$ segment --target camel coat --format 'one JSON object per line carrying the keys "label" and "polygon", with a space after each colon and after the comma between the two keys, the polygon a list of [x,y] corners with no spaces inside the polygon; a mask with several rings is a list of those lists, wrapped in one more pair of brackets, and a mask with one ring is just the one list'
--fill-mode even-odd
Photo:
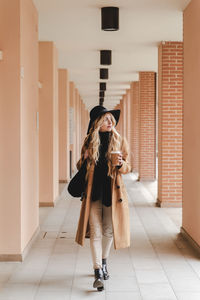
{"label": "camel coat", "polygon": [[[112,222],[113,226],[114,248],[116,249],[125,248],[130,246],[130,231],[129,210],[127,193],[123,182],[121,174],[125,174],[130,172],[131,168],[128,159],[128,145],[126,140],[122,138],[121,147],[123,162],[122,166],[118,169],[117,167],[114,173],[114,177],[111,181],[112,197]],[[75,241],[82,246],[84,245],[85,238],[89,231],[89,218],[91,197],[91,193],[93,180],[94,170],[95,165],[93,164],[90,169],[88,177],[88,184],[86,189],[85,196],[83,197],[78,225]]]}

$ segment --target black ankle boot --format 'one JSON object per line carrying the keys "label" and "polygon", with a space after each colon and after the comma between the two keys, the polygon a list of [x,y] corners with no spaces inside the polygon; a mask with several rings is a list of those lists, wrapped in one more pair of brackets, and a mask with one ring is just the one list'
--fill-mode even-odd
{"label": "black ankle boot", "polygon": [[109,279],[109,275],[107,269],[107,264],[106,259],[102,259],[102,268],[104,280],[108,280]]}
{"label": "black ankle boot", "polygon": [[103,278],[104,278],[102,269],[94,269],[95,280],[93,284],[94,289],[95,288],[97,288],[98,291],[102,291],[104,288]]}

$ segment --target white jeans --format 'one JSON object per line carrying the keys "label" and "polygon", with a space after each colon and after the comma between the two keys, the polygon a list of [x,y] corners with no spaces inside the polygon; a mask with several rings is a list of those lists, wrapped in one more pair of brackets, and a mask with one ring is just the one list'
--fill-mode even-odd
{"label": "white jeans", "polygon": [[91,201],[91,205],[89,218],[90,232],[90,245],[92,256],[93,263],[93,267],[94,269],[101,268],[102,266],[102,258],[107,258],[109,254],[113,239],[112,216],[112,207],[107,207],[103,205],[102,204],[101,200],[96,200],[98,201]]}

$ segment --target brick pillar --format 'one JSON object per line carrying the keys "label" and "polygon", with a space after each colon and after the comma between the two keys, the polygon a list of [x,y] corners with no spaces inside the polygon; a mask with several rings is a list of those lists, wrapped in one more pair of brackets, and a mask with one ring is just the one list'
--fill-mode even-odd
{"label": "brick pillar", "polygon": [[156,116],[156,72],[139,72],[139,101],[140,105],[139,114],[139,180],[154,180],[156,177]]}
{"label": "brick pillar", "polygon": [[134,81],[136,82],[132,82],[131,87],[131,93],[132,101],[131,99],[132,105],[131,109],[132,115],[132,127],[131,142],[131,146],[133,153],[133,169],[135,172],[139,172],[139,81]]}
{"label": "brick pillar", "polygon": [[58,133],[59,135],[58,126],[58,71],[57,67],[58,63],[57,50],[53,42],[39,42],[39,80],[42,84],[39,95],[39,112],[40,116],[39,129],[39,147],[40,177],[39,175],[40,181],[39,187],[40,193],[40,206],[54,206],[54,202],[59,194],[59,164],[58,141]]}
{"label": "brick pillar", "polygon": [[129,112],[130,120],[129,139],[130,155],[130,162],[132,170],[133,170],[134,160],[134,145],[133,140],[134,134],[133,136],[134,131],[133,114],[134,116],[133,103],[133,87],[131,82],[129,93]]}
{"label": "brick pillar", "polygon": [[126,93],[126,113],[127,111],[126,116],[126,137],[130,148],[131,132],[131,104],[130,89],[128,89]]}
{"label": "brick pillar", "polygon": [[68,182],[69,178],[69,116],[69,78],[68,71],[65,69],[59,69],[58,77],[59,85],[59,182]]}
{"label": "brick pillar", "polygon": [[158,183],[158,193],[157,206],[181,206],[182,196],[182,147],[183,115],[183,42],[162,42],[159,46],[159,80],[158,84],[159,89],[158,110]]}

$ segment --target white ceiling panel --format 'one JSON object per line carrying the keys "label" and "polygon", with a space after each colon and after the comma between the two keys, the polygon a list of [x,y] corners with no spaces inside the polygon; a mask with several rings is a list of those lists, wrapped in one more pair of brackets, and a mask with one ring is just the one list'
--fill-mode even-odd
{"label": "white ceiling panel", "polygon": [[[182,12],[191,0],[115,0],[111,1],[101,0],[33,0],[38,10],[39,16],[39,39],[42,41],[54,41],[59,53],[59,68],[68,68],[70,78],[78,89],[81,96],[88,109],[99,103],[99,86],[100,50],[112,50],[112,64],[109,68],[109,77],[107,87],[106,96],[104,104],[111,108],[115,105],[130,86],[131,81],[138,80],[138,71],[157,71],[158,52],[157,48],[160,41],[182,41]],[[119,31],[113,32],[106,32],[101,30],[101,8],[105,6],[119,6]],[[117,95],[116,102],[109,100],[109,96]]]}

